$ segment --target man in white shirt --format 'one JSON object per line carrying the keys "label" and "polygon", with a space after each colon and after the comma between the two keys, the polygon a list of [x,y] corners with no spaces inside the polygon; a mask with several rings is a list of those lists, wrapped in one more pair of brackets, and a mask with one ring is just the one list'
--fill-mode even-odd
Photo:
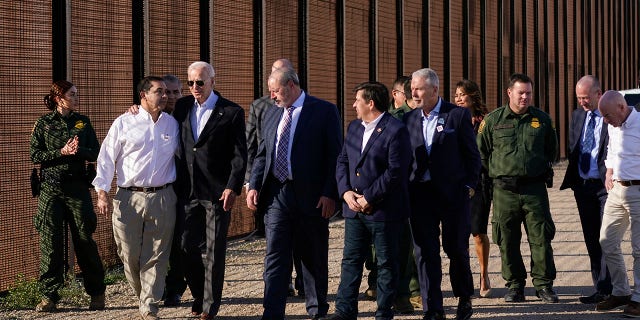
{"label": "man in white shirt", "polygon": [[[609,194],[605,205],[602,226],[600,232],[600,243],[605,260],[610,272],[613,288],[612,293],[609,298],[597,304],[596,310],[608,310],[625,305],[624,314],[631,317],[640,317],[640,253],[638,249],[640,245],[640,182],[640,114],[633,107],[629,107],[621,94],[616,91],[607,91],[601,97],[598,108],[604,120],[608,125],[609,140],[607,157],[605,163],[607,170],[605,182],[605,186]],[[624,234],[631,221],[631,238],[634,260],[633,264],[634,290],[630,288],[627,272],[620,246]]]}
{"label": "man in white shirt", "polygon": [[113,202],[112,224],[119,257],[123,262],[127,279],[139,298],[139,310],[143,319],[157,319],[158,303],[162,299],[175,220],[176,196],[171,185],[176,180],[176,171],[174,159],[178,146],[178,124],[174,118],[162,111],[167,101],[167,88],[161,77],[146,77],[137,85],[142,108],[138,114],[125,113],[115,120],[103,142],[97,161],[97,176],[92,182],[98,195],[97,207],[99,213],[105,215],[109,212],[108,195],[115,172],[118,186]]}

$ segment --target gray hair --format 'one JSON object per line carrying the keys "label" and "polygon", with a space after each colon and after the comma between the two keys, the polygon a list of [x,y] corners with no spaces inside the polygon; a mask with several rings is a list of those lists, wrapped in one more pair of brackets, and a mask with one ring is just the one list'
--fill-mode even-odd
{"label": "gray hair", "polygon": [[168,83],[181,84],[181,82],[179,78],[172,74],[167,74],[162,77],[165,83]]}
{"label": "gray hair", "polygon": [[214,78],[215,76],[215,71],[212,65],[206,62],[202,61],[196,61],[191,64],[188,68],[187,73],[189,73],[193,70],[199,69],[203,68],[206,69],[208,74],[210,78]]}
{"label": "gray hair", "polygon": [[439,79],[436,72],[433,69],[429,68],[424,68],[416,71],[412,73],[412,78],[416,78],[419,77],[425,79],[426,84],[434,87],[438,87],[439,89]]}
{"label": "gray hair", "polygon": [[287,81],[291,81],[295,84],[293,85],[299,86],[300,84],[299,78],[297,74],[294,69],[283,67],[273,71],[269,77],[271,79],[277,80],[280,84],[285,84],[289,82]]}

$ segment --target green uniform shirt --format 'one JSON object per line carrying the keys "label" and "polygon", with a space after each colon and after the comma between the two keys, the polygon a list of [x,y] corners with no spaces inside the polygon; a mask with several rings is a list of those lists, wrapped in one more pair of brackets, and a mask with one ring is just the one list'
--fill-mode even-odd
{"label": "green uniform shirt", "polygon": [[503,106],[488,114],[481,123],[478,131],[477,140],[483,166],[488,169],[489,177],[496,178],[502,176],[529,177],[540,177],[548,172],[550,164],[557,158],[557,139],[554,128],[549,115],[537,108],[530,106],[524,114],[520,115],[516,114],[507,106]]}
{"label": "green uniform shirt", "polygon": [[390,108],[389,113],[394,117],[397,119],[402,120],[404,115],[405,114],[413,110],[407,105],[406,100],[401,107],[397,108],[393,108],[393,104],[392,107],[393,109]]}
{"label": "green uniform shirt", "polygon": [[[96,160],[100,147],[96,134],[88,118],[75,112],[71,112],[67,117],[63,117],[59,112],[55,111],[41,116],[35,123],[30,141],[30,156],[33,163],[41,163],[41,177],[45,183],[49,182],[58,183],[70,177],[79,177],[85,174],[85,161],[92,162]],[[78,152],[74,155],[62,156],[60,150],[68,140],[78,135],[79,143]]]}

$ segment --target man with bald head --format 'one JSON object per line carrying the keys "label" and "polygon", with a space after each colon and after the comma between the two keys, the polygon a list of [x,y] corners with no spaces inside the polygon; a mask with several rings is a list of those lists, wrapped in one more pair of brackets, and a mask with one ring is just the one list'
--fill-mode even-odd
{"label": "man with bald head", "polygon": [[597,78],[591,75],[586,75],[577,82],[575,90],[577,99],[580,107],[573,111],[569,130],[568,157],[569,163],[560,190],[569,188],[573,190],[583,231],[583,236],[590,260],[590,268],[595,291],[592,295],[580,297],[581,303],[592,304],[601,302],[611,294],[611,279],[603,259],[599,240],[603,209],[608,195],[604,185],[606,170],[604,163],[607,152],[608,134],[607,125],[603,122],[603,118],[597,108],[602,93],[600,84]]}
{"label": "man with bald head", "polygon": [[[625,305],[624,314],[631,317],[640,317],[640,187],[640,121],[640,113],[628,105],[622,95],[616,91],[607,91],[601,97],[598,108],[608,126],[609,138],[607,157],[605,161],[606,169],[606,175],[605,186],[609,193],[605,206],[600,235],[600,243],[605,260],[610,272],[613,288],[610,297],[597,305],[596,310],[610,310]],[[634,289],[630,288],[627,271],[620,245],[626,229],[631,224],[631,240],[633,263]]]}

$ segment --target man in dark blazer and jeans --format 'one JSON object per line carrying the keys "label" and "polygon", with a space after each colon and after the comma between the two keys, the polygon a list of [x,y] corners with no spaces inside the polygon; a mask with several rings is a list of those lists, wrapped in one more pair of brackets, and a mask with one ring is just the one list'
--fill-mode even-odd
{"label": "man in dark blazer and jeans", "polygon": [[263,319],[284,319],[292,253],[294,249],[301,258],[307,312],[314,320],[325,316],[328,310],[327,298],[328,282],[328,219],[334,214],[337,195],[335,175],[336,159],[342,144],[339,113],[335,105],[308,95],[300,89],[297,73],[289,68],[280,68],[271,73],[268,81],[269,91],[278,108],[270,108],[264,112],[263,133],[253,167],[247,199],[248,208],[255,210],[259,200],[267,208],[264,218],[267,244],[264,271],[265,286]]}
{"label": "man in dark blazer and jeans", "polygon": [[432,320],[445,319],[441,286],[442,272],[440,253],[440,224],[442,224],[442,246],[450,261],[449,273],[454,296],[459,297],[457,320],[468,320],[472,314],[471,298],[474,290],[469,258],[470,214],[470,199],[474,193],[481,166],[480,156],[475,140],[470,113],[467,108],[458,107],[441,99],[438,94],[439,80],[434,70],[427,68],[412,73],[411,90],[416,109],[406,114],[403,120],[409,131],[414,162],[410,176],[409,190],[411,207],[411,216],[410,220],[414,239],[414,248],[425,319]]}
{"label": "man in dark blazer and jeans", "polygon": [[366,82],[355,87],[356,97],[353,105],[358,119],[351,122],[348,128],[345,142],[337,162],[336,175],[339,195],[344,199],[343,212],[345,219],[345,234],[340,283],[336,299],[336,313],[330,320],[356,319],[358,315],[358,294],[361,281],[364,262],[371,253],[370,244],[374,243],[377,265],[377,307],[375,319],[392,319],[394,314],[392,307],[397,292],[399,273],[399,262],[407,262],[399,259],[399,243],[409,216],[408,177],[411,160],[411,151],[408,132],[405,126],[386,111],[386,102],[389,92],[383,84],[375,82]]}
{"label": "man in dark blazer and jeans", "polygon": [[242,188],[247,156],[244,117],[244,111],[240,106],[224,98],[217,92],[213,90],[215,83],[215,73],[213,67],[206,62],[198,61],[189,66],[187,83],[192,94],[178,100],[173,114],[180,126],[181,150],[176,164],[177,170],[176,192],[180,206],[185,212],[184,230],[182,237],[182,245],[185,255],[185,275],[194,299],[192,310],[193,315],[200,315],[200,319],[213,319],[218,312],[223,288],[228,227],[230,222],[230,211]]}
{"label": "man in dark blazer and jeans", "polygon": [[593,304],[598,303],[606,299],[612,292],[611,277],[606,266],[599,241],[604,207],[607,197],[607,191],[604,184],[606,173],[605,160],[607,155],[608,135],[608,127],[598,109],[598,103],[602,94],[601,86],[597,78],[591,75],[586,75],[577,82],[575,90],[577,99],[580,107],[573,111],[569,131],[568,158],[569,162],[560,190],[569,188],[573,190],[579,213],[585,243],[590,261],[590,266],[595,292],[589,296],[579,297],[582,303]]}

